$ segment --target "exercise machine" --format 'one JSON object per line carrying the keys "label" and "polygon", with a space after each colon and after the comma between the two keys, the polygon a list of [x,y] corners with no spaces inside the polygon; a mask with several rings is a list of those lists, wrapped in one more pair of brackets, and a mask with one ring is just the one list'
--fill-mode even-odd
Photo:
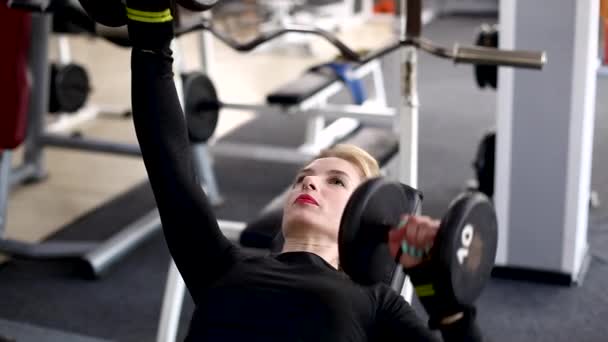
{"label": "exercise machine", "polygon": [[[26,64],[31,72],[32,85],[27,100],[27,112],[23,110],[19,113],[9,113],[15,116],[18,124],[9,125],[7,129],[22,130],[25,136],[8,143],[0,153],[0,252],[15,257],[36,260],[77,260],[82,275],[88,278],[97,278],[102,276],[124,256],[161,229],[160,219],[156,209],[133,222],[102,242],[78,241],[48,241],[32,243],[5,237],[7,210],[10,190],[20,184],[44,180],[47,172],[44,163],[44,149],[50,147],[140,157],[139,145],[127,144],[79,136],[71,136],[54,132],[48,132],[45,125],[45,116],[48,110],[50,70],[48,56],[49,35],[51,31],[52,11],[61,10],[61,6],[49,2],[43,4],[27,1],[14,1],[10,4],[17,8],[31,11],[31,40],[29,44],[29,59]],[[217,204],[221,202],[208,158],[193,145],[193,151],[197,174],[212,201]],[[22,163],[12,168],[12,150],[22,143],[24,147],[24,155]],[[181,77],[176,77],[175,81],[181,95],[182,83]],[[7,132],[7,136],[13,137],[17,132]],[[7,9],[9,15],[18,9]],[[13,64],[4,64],[10,68]]]}
{"label": "exercise machine", "polygon": [[[321,35],[335,46],[345,58],[357,63],[365,63],[395,52],[400,53],[401,59],[400,71],[401,79],[401,105],[394,118],[397,123],[393,126],[398,138],[397,173],[395,177],[399,182],[417,188],[418,150],[418,116],[419,104],[416,84],[418,48],[441,58],[450,59],[457,63],[489,64],[539,69],[546,63],[546,55],[542,52],[518,51],[506,51],[497,49],[477,47],[463,47],[456,44],[451,48],[440,46],[421,36],[422,20],[422,5],[420,0],[414,1],[401,2],[400,20],[401,28],[399,40],[382,49],[365,56],[355,53],[337,38],[326,32],[309,32]],[[177,333],[177,324],[181,310],[185,286],[173,262],[169,269],[157,338],[158,342],[174,341]],[[246,231],[248,224],[241,222],[237,223],[233,222],[229,223],[219,220],[220,228],[229,236],[239,235]],[[413,293],[409,282],[405,282],[402,294],[410,302]],[[192,26],[185,30],[207,29],[205,22]],[[268,39],[287,32],[279,31],[260,40]]]}

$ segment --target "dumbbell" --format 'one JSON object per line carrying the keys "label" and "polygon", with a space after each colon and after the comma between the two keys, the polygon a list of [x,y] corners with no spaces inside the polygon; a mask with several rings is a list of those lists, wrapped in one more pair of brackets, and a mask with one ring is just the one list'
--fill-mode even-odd
{"label": "dumbbell", "polygon": [[[443,217],[435,242],[425,262],[405,272],[425,272],[415,285],[416,292],[421,300],[433,300],[449,305],[465,306],[473,303],[480,294],[490,276],[494,263],[497,245],[497,223],[494,207],[485,195],[475,192],[467,192],[460,195],[451,203],[447,212]],[[339,254],[341,267],[354,281],[364,285],[371,285],[381,282],[386,283],[397,267],[401,267],[390,254],[388,247],[388,231],[396,228],[403,214],[414,214],[422,201],[422,193],[406,185],[381,178],[373,178],[360,185],[351,196],[342,217],[339,235]]]}

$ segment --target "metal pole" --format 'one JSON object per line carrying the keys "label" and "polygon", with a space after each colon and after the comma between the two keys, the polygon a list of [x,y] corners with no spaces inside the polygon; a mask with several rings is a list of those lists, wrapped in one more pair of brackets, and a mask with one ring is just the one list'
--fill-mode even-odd
{"label": "metal pole", "polygon": [[27,165],[33,165],[36,172],[32,175],[35,180],[44,178],[46,174],[43,163],[44,163],[42,151],[43,147],[41,140],[45,124],[44,117],[48,110],[49,98],[49,88],[50,76],[48,60],[48,48],[49,34],[51,30],[52,17],[48,14],[32,14],[31,43],[29,53],[29,64],[32,75],[32,82],[33,84],[29,99],[28,110],[28,127],[27,136],[24,145],[25,152],[24,153],[23,163]]}
{"label": "metal pole", "polygon": [[58,49],[59,64],[62,65],[66,65],[72,62],[71,53],[69,42],[67,35],[62,34],[57,36]]}
{"label": "metal pole", "polygon": [[[401,79],[401,106],[396,127],[399,138],[399,154],[398,173],[399,181],[415,188],[418,186],[418,141],[419,105],[417,89],[417,51],[415,46],[405,46],[401,53],[401,65],[400,69]],[[404,41],[409,38],[421,36],[421,17],[422,11],[421,0],[401,0],[401,8],[400,15],[401,19],[400,34],[400,39]],[[405,282],[401,294],[410,304],[413,297],[413,286],[408,278]]]}
{"label": "metal pole", "polygon": [[[184,281],[173,260],[171,260],[167,276],[167,280],[163,300],[159,325],[156,342],[175,342],[178,331],[179,323],[179,319],[182,309],[184,294],[186,290]],[[230,240],[236,243],[241,233],[246,227],[246,223],[243,222],[218,220],[218,223],[223,234]]]}
{"label": "metal pole", "polygon": [[[201,30],[199,42],[201,62],[201,71],[210,77],[212,76],[212,70],[211,66],[213,59],[213,34],[205,30]],[[208,20],[212,20],[212,15],[211,11],[207,11],[200,14],[203,18]]]}
{"label": "metal pole", "polygon": [[204,189],[212,205],[216,206],[222,204],[223,200],[219,191],[213,168],[213,160],[207,144],[205,143],[192,144],[193,165],[194,164],[196,174],[200,184]]}
{"label": "metal pole", "polygon": [[161,224],[160,217],[156,209],[126,227],[102,243],[84,256],[83,259],[86,263],[87,270],[85,271],[90,278],[97,278],[106,273],[108,269],[125,255],[133,250],[148,238],[161,229]]}
{"label": "metal pole", "polygon": [[112,141],[93,138],[77,138],[69,137],[57,134],[46,134],[39,138],[39,144],[46,146],[50,146],[73,149],[84,151],[106,153],[138,157],[141,156],[141,151],[139,145],[126,143],[119,143]]}
{"label": "metal pole", "polygon": [[156,340],[158,342],[174,342],[177,336],[179,324],[179,318],[181,314],[185,290],[185,284],[173,260],[171,260],[168,272],[162,305],[159,327]]}
{"label": "metal pole", "polygon": [[407,46],[402,50],[401,78],[402,76],[401,89],[402,99],[400,115],[397,118],[396,132],[399,137],[399,181],[415,188],[418,186],[418,147],[419,105],[417,90],[416,70],[417,66],[417,52],[415,47],[411,46]]}
{"label": "metal pole", "polygon": [[7,218],[8,200],[8,196],[10,189],[10,184],[11,162],[11,158],[12,152],[9,150],[0,151],[0,239],[4,237],[6,226]]}

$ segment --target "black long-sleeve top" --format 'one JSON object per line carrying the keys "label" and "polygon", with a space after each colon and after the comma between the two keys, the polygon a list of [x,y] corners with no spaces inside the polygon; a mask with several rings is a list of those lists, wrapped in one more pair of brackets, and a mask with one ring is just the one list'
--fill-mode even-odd
{"label": "black long-sleeve top", "polygon": [[382,284],[369,287],[360,286],[316,255],[308,252],[292,252],[266,256],[250,255],[224,237],[219,227],[211,205],[195,178],[186,126],[173,80],[171,51],[153,53],[134,49],[132,53],[132,106],[134,123],[144,162],[156,200],[169,250],[195,303],[196,308],[186,341],[285,341],[436,341],[436,337],[417,316],[408,303],[392,289]]}

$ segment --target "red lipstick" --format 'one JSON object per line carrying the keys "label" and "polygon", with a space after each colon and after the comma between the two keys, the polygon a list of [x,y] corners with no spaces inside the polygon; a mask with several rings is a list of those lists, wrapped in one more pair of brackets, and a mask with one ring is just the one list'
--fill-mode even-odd
{"label": "red lipstick", "polygon": [[296,198],[295,202],[297,202],[311,204],[318,206],[318,202],[311,196],[307,194],[301,194]]}

